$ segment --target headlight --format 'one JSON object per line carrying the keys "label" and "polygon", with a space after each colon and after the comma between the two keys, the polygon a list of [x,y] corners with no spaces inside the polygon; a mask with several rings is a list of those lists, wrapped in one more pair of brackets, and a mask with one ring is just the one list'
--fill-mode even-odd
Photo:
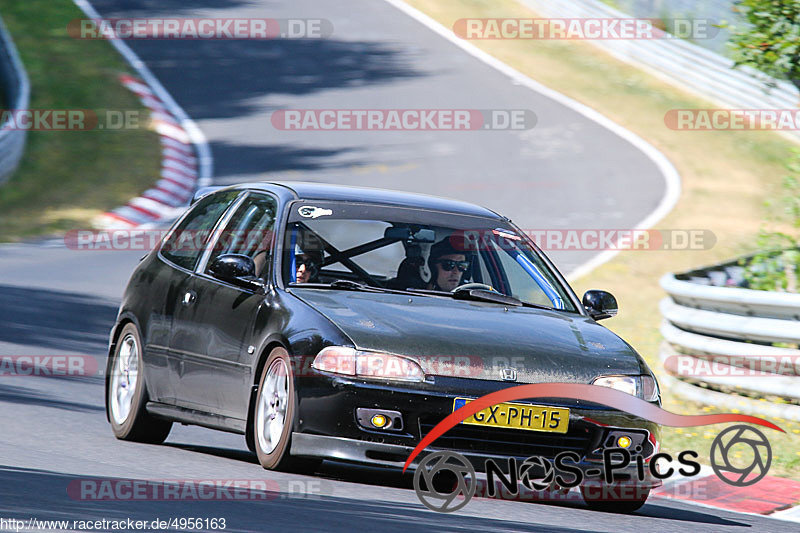
{"label": "headlight", "polygon": [[377,352],[360,351],[349,347],[332,346],[322,349],[311,364],[313,368],[320,371],[353,376],[417,382],[424,381],[424,372],[418,363],[409,358],[396,355]]}
{"label": "headlight", "polygon": [[643,375],[639,376],[603,376],[595,379],[592,384],[612,388],[651,402],[656,401],[659,396],[658,386],[654,378],[650,375]]}

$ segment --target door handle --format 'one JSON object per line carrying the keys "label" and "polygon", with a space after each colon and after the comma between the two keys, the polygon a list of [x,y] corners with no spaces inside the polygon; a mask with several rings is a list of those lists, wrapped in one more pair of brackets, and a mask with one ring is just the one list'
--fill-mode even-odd
{"label": "door handle", "polygon": [[195,292],[191,290],[188,290],[183,296],[182,301],[182,305],[187,306],[192,305],[195,301],[197,296]]}

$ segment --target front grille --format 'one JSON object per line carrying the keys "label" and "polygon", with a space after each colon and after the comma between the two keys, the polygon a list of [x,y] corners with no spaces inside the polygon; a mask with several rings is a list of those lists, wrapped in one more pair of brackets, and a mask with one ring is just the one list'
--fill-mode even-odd
{"label": "front grille", "polygon": [[[473,452],[501,456],[509,456],[525,458],[532,456],[541,456],[552,459],[559,453],[566,451],[576,451],[581,457],[585,456],[595,435],[595,431],[585,426],[572,427],[566,434],[551,433],[458,424],[436,440],[430,448],[436,449],[449,450],[465,453]],[[421,436],[425,436],[440,420],[422,419],[419,421]]]}

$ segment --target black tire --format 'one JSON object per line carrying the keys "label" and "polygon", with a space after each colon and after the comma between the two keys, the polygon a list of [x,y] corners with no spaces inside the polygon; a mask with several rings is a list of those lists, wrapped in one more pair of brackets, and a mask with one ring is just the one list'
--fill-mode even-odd
{"label": "black tire", "polygon": [[[585,503],[591,510],[610,513],[627,514],[633,513],[642,507],[646,502],[650,493],[650,489],[637,488],[635,494],[628,498],[622,497],[610,499],[606,497],[598,497],[597,493],[589,493],[585,487],[581,485],[580,490]],[[620,495],[624,494],[624,490],[616,488],[619,486],[615,486],[610,489]]]}
{"label": "black tire", "polygon": [[[314,458],[294,457],[290,455],[291,435],[297,416],[297,397],[295,391],[294,377],[291,368],[291,362],[287,351],[281,347],[276,347],[270,353],[262,370],[256,395],[252,422],[249,428],[249,434],[246,439],[248,447],[252,446],[263,468],[271,470],[303,472],[313,472],[322,461]],[[271,445],[272,449],[264,449],[264,445],[259,437],[259,418],[262,414],[259,408],[265,388],[265,381],[273,365],[278,373],[285,372],[285,382],[286,394],[284,410],[284,424],[276,444],[271,442],[265,444]]]}
{"label": "black tire", "polygon": [[[141,337],[135,325],[130,323],[123,327],[118,339],[110,366],[109,384],[106,396],[106,406],[113,432],[116,437],[121,440],[155,444],[160,444],[167,438],[172,425],[171,421],[156,418],[148,414],[145,408],[148,398],[145,384]],[[126,349],[129,354],[132,346],[135,347],[136,366],[137,370],[129,410],[126,416],[114,402],[115,387],[114,380],[121,377],[118,367],[121,352]],[[130,363],[126,368],[130,369]]]}

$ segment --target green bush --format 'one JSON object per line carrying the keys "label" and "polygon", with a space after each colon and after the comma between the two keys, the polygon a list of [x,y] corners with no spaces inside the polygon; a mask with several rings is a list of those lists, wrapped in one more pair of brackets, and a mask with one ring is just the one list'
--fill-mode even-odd
{"label": "green bush", "polygon": [[774,78],[789,80],[800,89],[800,0],[738,0],[735,5],[735,10],[741,14],[748,25],[728,26],[732,31],[730,42],[736,66],[745,65],[752,67]]}
{"label": "green bush", "polygon": [[760,290],[781,291],[797,293],[800,274],[800,149],[794,149],[792,159],[786,164],[790,172],[783,180],[783,194],[777,203],[768,203],[767,207],[774,212],[772,224],[782,223],[789,226],[788,232],[762,229],[757,242],[760,252],[747,261],[741,261],[745,269],[745,277],[750,288]]}

